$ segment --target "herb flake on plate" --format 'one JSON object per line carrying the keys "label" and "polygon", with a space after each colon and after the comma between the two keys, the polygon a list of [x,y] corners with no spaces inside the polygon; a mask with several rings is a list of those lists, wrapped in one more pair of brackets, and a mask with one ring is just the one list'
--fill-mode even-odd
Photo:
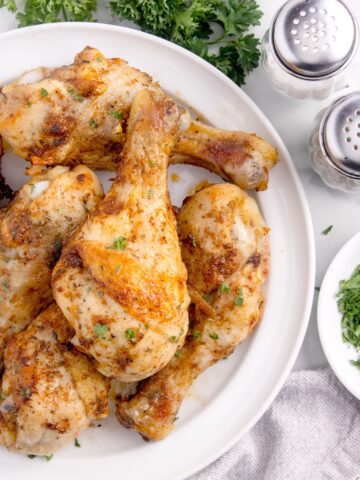
{"label": "herb flake on plate", "polygon": [[323,236],[324,235],[328,235],[333,228],[333,225],[330,225],[321,232]]}

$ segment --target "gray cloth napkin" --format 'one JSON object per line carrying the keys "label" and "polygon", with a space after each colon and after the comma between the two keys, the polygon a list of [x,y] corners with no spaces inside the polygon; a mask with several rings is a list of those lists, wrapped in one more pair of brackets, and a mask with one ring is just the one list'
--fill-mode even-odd
{"label": "gray cloth napkin", "polygon": [[189,480],[340,480],[360,480],[360,402],[342,386],[330,369],[322,369],[293,372],[276,399],[258,423],[226,454],[207,468],[193,476]]}

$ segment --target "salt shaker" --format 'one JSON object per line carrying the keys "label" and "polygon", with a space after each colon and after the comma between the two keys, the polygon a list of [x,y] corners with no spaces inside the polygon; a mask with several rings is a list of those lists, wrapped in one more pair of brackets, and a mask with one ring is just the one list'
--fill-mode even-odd
{"label": "salt shaker", "polygon": [[360,91],[345,96],[337,100],[324,111],[319,117],[316,122],[316,127],[311,139],[311,162],[314,169],[321,177],[324,182],[329,186],[348,192],[355,192],[360,191]]}
{"label": "salt shaker", "polygon": [[355,17],[346,5],[341,0],[288,0],[278,11],[272,20],[271,24],[262,41],[262,55],[261,64],[277,88],[297,98],[325,98],[334,92],[338,91],[347,86],[359,38],[358,27]]}

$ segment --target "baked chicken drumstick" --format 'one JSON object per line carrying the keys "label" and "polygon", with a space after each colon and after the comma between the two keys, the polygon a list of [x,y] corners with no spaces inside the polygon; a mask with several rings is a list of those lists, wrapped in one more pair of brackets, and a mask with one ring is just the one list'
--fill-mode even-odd
{"label": "baked chicken drumstick", "polygon": [[128,401],[121,401],[117,403],[116,415],[121,424],[139,432],[144,438],[158,440],[168,435],[174,426],[174,421],[183,399],[192,383],[200,373],[224,357],[232,353],[235,347],[251,333],[261,318],[263,302],[262,286],[268,274],[269,247],[268,242],[268,229],[264,223],[255,201],[237,187],[229,184],[209,186],[188,199],[181,209],[178,219],[183,258],[188,270],[189,277],[188,281],[195,303],[194,319],[191,324],[185,345],[181,348],[167,366],[151,377],[140,383],[136,394]]}
{"label": "baked chicken drumstick", "polygon": [[0,370],[2,363],[3,351],[7,338],[26,327],[31,320],[52,301],[51,282],[52,269],[58,258],[64,241],[86,217],[88,213],[102,197],[102,188],[94,173],[85,166],[77,166],[71,171],[66,167],[58,166],[43,174],[35,176],[19,190],[12,202],[0,211]]}
{"label": "baked chicken drumstick", "polygon": [[117,175],[109,192],[96,210],[68,242],[54,270],[53,279],[53,291],[55,299],[75,332],[72,343],[93,358],[98,369],[104,375],[128,382],[140,380],[153,374],[164,366],[183,342],[188,328],[188,312],[189,298],[186,287],[187,272],[182,261],[175,221],[167,189],[167,170],[169,154],[173,146],[179,126],[179,113],[175,102],[159,91],[144,90],[137,94],[132,104],[128,125],[127,138]]}
{"label": "baked chicken drumstick", "polygon": [[59,308],[53,303],[33,321],[25,331],[13,335],[6,348],[4,357],[5,369],[0,390],[0,443],[14,451],[38,455],[49,455],[72,441],[88,426],[92,420],[104,418],[108,415],[108,380],[98,373],[86,356],[76,350],[69,342],[73,332],[67,323]]}
{"label": "baked chicken drumstick", "polygon": [[[126,61],[118,58],[107,59],[96,49],[88,47],[75,57],[74,64],[59,68],[38,70],[43,78],[35,82],[28,73],[20,81],[4,86],[0,92],[0,134],[18,155],[30,161],[35,165],[72,165],[81,163],[95,169],[116,170],[126,135],[127,121],[132,102],[137,92],[147,87],[160,92],[160,86],[148,75],[128,65]],[[266,189],[269,171],[278,160],[276,149],[254,134],[239,132],[229,132],[209,127],[199,122],[191,122],[188,114],[183,114],[189,129],[185,126],[172,150],[172,162],[191,163],[211,170],[244,189]]]}

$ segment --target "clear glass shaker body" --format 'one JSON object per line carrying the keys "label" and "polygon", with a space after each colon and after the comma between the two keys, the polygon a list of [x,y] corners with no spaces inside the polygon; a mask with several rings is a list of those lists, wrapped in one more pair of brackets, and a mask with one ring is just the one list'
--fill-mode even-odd
{"label": "clear glass shaker body", "polygon": [[335,92],[340,91],[348,86],[351,73],[350,68],[346,68],[341,72],[336,75],[331,76],[327,78],[313,79],[302,78],[291,73],[284,67],[274,54],[270,45],[269,38],[269,29],[265,34],[262,40],[262,46],[261,65],[276,88],[293,97],[301,99],[306,98],[325,99]]}
{"label": "clear glass shaker body", "polygon": [[319,174],[324,183],[330,187],[335,188],[350,193],[360,192],[360,147],[360,92],[356,92],[340,98],[327,108],[319,112],[315,120],[315,127],[310,138],[310,142],[311,164],[315,172]]}
{"label": "clear glass shaker body", "polygon": [[312,98],[323,99],[347,86],[351,77],[351,72],[354,66],[354,59],[359,40],[358,24],[355,17],[345,3],[341,0],[287,0],[276,13],[271,22],[269,29],[264,36],[262,42],[262,54],[261,63],[263,68],[275,86],[280,90],[292,96],[299,98]]}

